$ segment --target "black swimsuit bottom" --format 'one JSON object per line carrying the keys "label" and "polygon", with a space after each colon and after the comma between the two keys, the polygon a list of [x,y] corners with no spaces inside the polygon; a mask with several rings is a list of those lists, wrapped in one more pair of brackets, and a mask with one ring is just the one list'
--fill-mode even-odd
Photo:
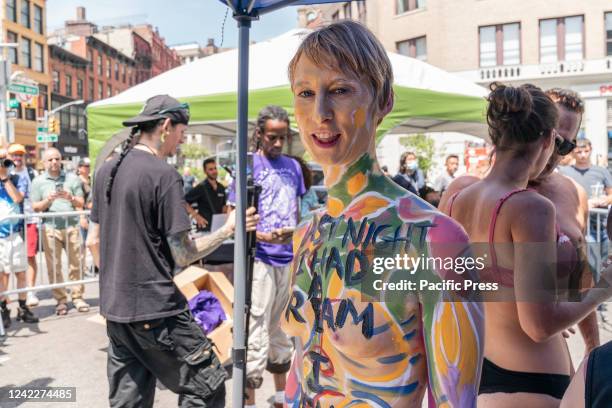
{"label": "black swimsuit bottom", "polygon": [[504,393],[517,393],[519,392],[550,395],[555,398],[561,399],[570,383],[570,376],[558,374],[533,373],[508,370],[498,366],[485,358],[483,362],[483,368],[479,394]]}

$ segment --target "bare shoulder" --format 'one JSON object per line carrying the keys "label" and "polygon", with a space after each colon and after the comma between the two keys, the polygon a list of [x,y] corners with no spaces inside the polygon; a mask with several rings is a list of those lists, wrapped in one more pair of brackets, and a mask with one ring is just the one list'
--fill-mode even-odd
{"label": "bare shoulder", "polygon": [[547,240],[547,236],[552,233],[554,236],[556,211],[553,202],[535,191],[530,190],[510,197],[504,205],[504,212],[503,217],[510,221],[512,234],[515,238],[528,237],[536,242],[543,240]]}
{"label": "bare shoulder", "polygon": [[477,177],[469,175],[465,175],[456,178],[452,181],[444,192],[443,192],[439,206],[440,209],[446,213],[448,213],[448,207],[450,199],[453,195],[474,184],[482,180]]}

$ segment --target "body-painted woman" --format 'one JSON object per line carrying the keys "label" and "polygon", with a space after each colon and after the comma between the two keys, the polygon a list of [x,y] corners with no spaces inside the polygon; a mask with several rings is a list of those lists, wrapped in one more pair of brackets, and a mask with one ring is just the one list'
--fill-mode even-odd
{"label": "body-painted woman", "polygon": [[297,348],[286,391],[287,407],[420,407],[426,390],[430,390],[431,407],[474,407],[476,402],[482,354],[482,309],[478,303],[466,302],[456,291],[380,290],[384,283],[410,281],[439,282],[443,279],[460,281],[468,275],[446,267],[419,267],[410,272],[402,267],[382,268],[378,258],[427,257],[455,258],[467,251],[468,239],[460,226],[417,197],[398,186],[382,174],[375,158],[375,129],[393,105],[391,65],[382,46],[367,29],[354,22],[342,22],[328,26],[309,35],[298,50],[289,68],[295,102],[295,115],[304,145],[315,161],[323,166],[329,196],[327,209],[314,213],[301,224],[294,235],[293,287],[283,324],[288,334],[297,337]]}

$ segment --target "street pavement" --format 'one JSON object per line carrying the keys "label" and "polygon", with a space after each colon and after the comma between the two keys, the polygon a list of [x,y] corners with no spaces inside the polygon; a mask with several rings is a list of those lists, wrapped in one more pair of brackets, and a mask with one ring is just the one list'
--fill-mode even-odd
{"label": "street pavement", "polygon": [[[92,306],[88,313],[79,313],[72,307],[67,316],[59,317],[54,314],[54,302],[49,291],[40,292],[41,305],[33,310],[41,319],[40,324],[30,325],[14,322],[7,332],[7,337],[0,345],[0,395],[4,394],[9,387],[36,387],[43,386],[66,387],[76,387],[76,403],[44,403],[40,402],[14,403],[0,402],[0,408],[18,407],[49,408],[77,407],[90,408],[107,407],[106,351],[108,343],[105,331],[104,321],[98,313],[98,293],[96,284],[91,284],[86,287],[85,297]],[[274,390],[272,377],[266,372],[263,386],[257,394],[257,407],[267,408],[271,406]],[[177,396],[158,384],[155,399],[155,407],[169,408],[177,405]],[[576,368],[583,358],[584,344],[579,334],[575,334],[567,341]],[[602,342],[612,341],[612,333],[600,326]],[[226,382],[227,394],[227,406],[231,408],[231,379]],[[16,301],[11,303],[12,317],[16,315]],[[610,313],[606,312],[605,316],[612,321]]]}
{"label": "street pavement", "polygon": [[[97,408],[108,407],[108,384],[106,374],[106,352],[108,344],[104,320],[99,314],[98,289],[97,284],[86,285],[85,299],[92,306],[88,313],[79,313],[72,307],[66,316],[56,316],[54,310],[55,303],[49,291],[39,292],[40,305],[32,310],[41,318],[40,323],[34,325],[15,322],[17,301],[11,303],[13,323],[7,331],[7,338],[0,345],[0,395],[4,394],[9,387],[76,387],[76,403],[46,403],[42,402],[10,403],[0,400],[0,408],[26,407],[39,408],[45,407],[56,408],[72,407]],[[267,408],[271,406],[274,393],[273,377],[266,372],[263,385],[257,395],[257,407]],[[155,407],[168,408],[177,407],[177,396],[158,383],[155,398]],[[227,398],[227,406],[231,407],[231,389],[232,383],[230,379],[226,382]]]}

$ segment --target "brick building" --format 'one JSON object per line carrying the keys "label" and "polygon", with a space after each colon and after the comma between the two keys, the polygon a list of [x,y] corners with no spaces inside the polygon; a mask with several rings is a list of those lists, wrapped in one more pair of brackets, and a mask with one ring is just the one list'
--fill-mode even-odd
{"label": "brick building", "polygon": [[181,64],[180,58],[175,51],[167,46],[163,37],[161,37],[157,29],[148,24],[144,25],[139,25],[132,28],[135,32],[147,41],[151,46],[152,58],[151,73],[151,77],[154,77]]}
{"label": "brick building", "polygon": [[[28,158],[30,162],[38,157],[36,141],[36,118],[42,116],[49,103],[49,90],[50,78],[48,66],[48,54],[46,34],[46,2],[42,0],[5,0],[0,3],[4,11],[1,26],[2,42],[18,44],[18,48],[8,48],[4,54],[11,62],[13,75],[38,83],[39,95],[36,102],[28,106],[22,103],[16,110],[17,118],[8,122],[8,132],[14,136],[15,141],[24,145],[30,154]],[[11,93],[8,97],[12,99],[17,96]],[[0,131],[5,137],[4,130]]]}

